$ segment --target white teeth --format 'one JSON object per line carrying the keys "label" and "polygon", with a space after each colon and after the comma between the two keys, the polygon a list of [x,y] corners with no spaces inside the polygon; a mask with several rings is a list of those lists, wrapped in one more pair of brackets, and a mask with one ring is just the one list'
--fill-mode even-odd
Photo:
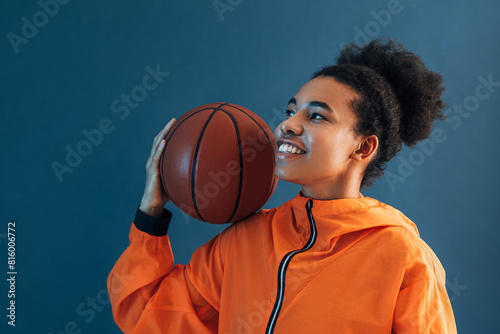
{"label": "white teeth", "polygon": [[304,153],[304,151],[294,146],[287,144],[281,144],[278,149],[279,152],[283,153],[302,154]]}

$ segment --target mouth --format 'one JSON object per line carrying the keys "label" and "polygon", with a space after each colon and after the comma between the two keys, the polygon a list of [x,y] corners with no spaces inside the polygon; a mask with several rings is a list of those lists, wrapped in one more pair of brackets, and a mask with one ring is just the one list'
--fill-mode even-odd
{"label": "mouth", "polygon": [[306,153],[306,151],[300,148],[293,143],[292,143],[288,141],[278,141],[277,146],[278,153],[289,154],[302,155]]}

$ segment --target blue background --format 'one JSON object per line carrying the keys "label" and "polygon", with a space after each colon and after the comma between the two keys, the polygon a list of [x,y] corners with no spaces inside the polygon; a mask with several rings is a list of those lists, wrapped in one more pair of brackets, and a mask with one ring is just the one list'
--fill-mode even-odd
{"label": "blue background", "polygon": [[[500,86],[493,87],[487,99],[474,100],[480,76],[500,82],[500,3],[495,1],[462,1],[400,0],[399,12],[379,23],[374,17],[392,1],[231,1],[230,9],[219,16],[212,1],[70,1],[44,22],[38,2],[5,0],[0,3],[1,60],[0,105],[1,154],[0,245],[0,332],[60,333],[73,326],[83,333],[119,333],[106,298],[106,276],[128,243],[129,228],[144,189],[145,166],[153,138],[169,119],[208,102],[226,101],[245,106],[274,126],[278,123],[286,103],[317,69],[334,61],[341,44],[372,37],[393,36],[422,58],[428,67],[443,74],[447,88],[445,95],[455,121],[437,123],[442,135],[432,150],[404,149],[386,170],[400,177],[395,180],[384,177],[363,194],[399,208],[418,225],[422,238],[433,248],[447,271],[448,289],[460,333],[493,333],[498,327],[500,289],[498,187],[498,160]],[[224,228],[192,220],[168,203],[175,216],[170,231],[176,262],[185,264],[194,250]],[[65,164],[67,146],[74,149],[85,137],[81,131],[94,129],[107,117],[113,127],[79,164],[59,180],[51,165],[56,161]],[[7,222],[16,221],[17,272],[16,291],[16,328],[7,325]],[[171,73],[127,114],[113,112],[111,103],[141,84],[149,66]],[[300,191],[296,185],[281,182],[266,208],[280,205]],[[22,35],[23,17],[33,23],[34,16],[40,26],[36,34],[14,48],[8,33]],[[453,105],[480,101],[466,118],[453,111]],[[413,162],[409,170],[404,161]],[[86,305],[95,298],[94,307]],[[480,94],[490,92],[480,87]]]}

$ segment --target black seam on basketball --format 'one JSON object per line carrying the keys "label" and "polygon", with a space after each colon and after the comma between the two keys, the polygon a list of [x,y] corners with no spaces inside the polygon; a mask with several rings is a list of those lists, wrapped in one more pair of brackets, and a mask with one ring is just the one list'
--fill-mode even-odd
{"label": "black seam on basketball", "polygon": [[[198,110],[184,119],[178,124],[176,124],[176,125],[172,132],[170,136],[166,141],[165,146],[165,150],[169,142],[173,135],[180,126],[183,123],[191,117],[195,115],[200,112],[208,110],[219,110],[220,107],[224,105],[228,105],[228,103],[221,103],[220,105],[214,108],[215,107],[211,107]],[[164,140],[166,137],[170,132],[169,130],[165,136]]]}
{"label": "black seam on basketball", "polygon": [[[168,131],[164,138],[165,139],[166,139],[165,145],[164,150],[160,158],[159,167],[163,167],[163,163],[165,152],[167,151],[167,147],[170,141],[174,134],[180,126],[183,123],[188,119],[193,116],[199,113],[200,112],[208,110],[214,110],[218,108],[222,105],[228,103],[224,103],[214,108],[215,107],[205,108],[198,110],[184,119],[174,127],[174,128],[168,139],[167,140],[166,138],[170,131]],[[165,190],[166,191],[167,191],[166,182],[163,171],[163,169],[164,168],[160,168],[160,176],[161,182]]]}
{"label": "black seam on basketball", "polygon": [[239,205],[241,198],[242,185],[243,177],[243,155],[242,151],[241,140],[238,126],[236,121],[232,115],[226,111],[222,109],[220,110],[222,111],[228,115],[233,123],[234,127],[237,137],[238,148],[240,161],[239,164],[240,168],[239,181],[238,192],[236,202],[232,212],[231,215],[225,223],[229,223],[234,216],[236,212],[239,207]]}
{"label": "black seam on basketball", "polygon": [[[173,137],[173,135],[182,123],[191,117],[202,111],[213,109],[214,108],[206,108],[199,110],[192,114],[187,117],[178,124],[177,123],[175,127],[172,131],[169,138],[167,140],[166,138],[170,131],[168,132],[167,133],[163,139],[166,139],[164,150],[160,158],[159,166],[162,167],[163,165],[164,156],[171,138]],[[163,167],[162,169],[161,167],[160,172],[161,181],[164,187],[164,189],[167,189],[165,180],[163,172]]]}
{"label": "black seam on basketball", "polygon": [[[276,160],[274,147],[275,143],[271,143],[271,142],[266,132],[260,124],[260,123],[256,121],[253,117],[243,110],[241,109],[237,106],[232,104],[227,104],[230,106],[244,113],[245,114],[253,121],[258,125],[266,137],[266,138],[271,146],[273,155],[273,172],[275,168],[275,162]],[[265,202],[263,204],[267,202],[271,195],[274,188],[274,185],[276,181],[276,179],[273,175],[273,183],[271,188],[270,189]]]}
{"label": "black seam on basketball", "polygon": [[207,108],[209,109],[213,109],[212,113],[207,120],[203,127],[199,137],[193,158],[193,160],[191,170],[191,188],[193,205],[196,212],[202,221],[206,221],[201,214],[198,209],[197,202],[196,203],[195,182],[195,168],[199,149],[203,135],[210,121],[217,111],[219,111],[222,106],[228,104],[226,103],[221,103],[220,105],[215,108]]}
{"label": "black seam on basketball", "polygon": [[273,164],[274,166],[275,156],[275,152],[274,147],[275,143],[273,142],[272,144],[266,132],[260,124],[259,122],[258,122],[250,115],[245,111],[241,109],[237,106],[233,104],[227,104],[230,106],[244,113],[245,114],[260,127],[263,132],[272,148],[273,158]]}
{"label": "black seam on basketball", "polygon": [[[191,117],[195,115],[200,112],[208,110],[214,110],[220,107],[213,108],[215,107],[209,107],[211,108],[206,108],[198,110],[184,119],[178,124],[176,124],[176,125],[167,141],[166,140],[165,148],[166,148],[169,142],[173,135],[177,130],[182,123],[183,123]],[[169,134],[170,130],[165,136],[164,140],[165,139],[167,138],[165,137]]]}

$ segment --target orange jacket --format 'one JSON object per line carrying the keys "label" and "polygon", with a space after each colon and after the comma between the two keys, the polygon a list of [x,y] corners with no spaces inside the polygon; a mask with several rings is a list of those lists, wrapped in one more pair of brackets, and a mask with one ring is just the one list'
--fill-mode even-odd
{"label": "orange jacket", "polygon": [[445,286],[445,272],[436,255],[419,236],[416,226],[399,211],[372,198],[362,197],[355,199],[313,200],[300,194],[277,208],[263,210],[229,227],[193,253],[190,264],[175,266],[168,236],[156,236],[140,231],[133,223],[130,232],[130,244],[115,265],[108,278],[108,288],[115,320],[124,333],[216,333],[231,334],[246,333],[456,333],[455,321]]}

